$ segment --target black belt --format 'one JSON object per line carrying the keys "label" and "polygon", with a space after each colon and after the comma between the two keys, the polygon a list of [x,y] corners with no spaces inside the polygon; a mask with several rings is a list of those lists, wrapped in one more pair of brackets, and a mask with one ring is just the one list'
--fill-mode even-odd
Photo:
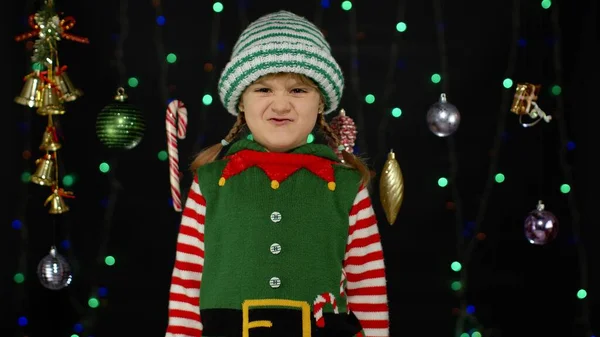
{"label": "black belt", "polygon": [[[302,313],[300,310],[281,308],[261,308],[249,310],[249,321],[268,321],[272,322],[272,327],[256,327],[249,329],[249,337],[303,337],[302,324]],[[228,309],[203,309],[201,312],[201,320],[203,324],[203,337],[242,337],[243,325],[243,317],[242,310]],[[353,337],[361,331],[361,324],[353,313],[348,314],[344,313],[323,313],[325,323],[323,328],[318,327],[311,312],[310,316],[311,326],[311,337]]]}

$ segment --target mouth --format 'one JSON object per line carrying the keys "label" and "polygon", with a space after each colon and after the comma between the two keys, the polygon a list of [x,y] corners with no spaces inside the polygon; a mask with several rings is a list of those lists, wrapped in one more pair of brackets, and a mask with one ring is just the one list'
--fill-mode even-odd
{"label": "mouth", "polygon": [[277,125],[284,125],[293,122],[293,120],[292,119],[284,118],[271,118],[267,120],[272,124]]}

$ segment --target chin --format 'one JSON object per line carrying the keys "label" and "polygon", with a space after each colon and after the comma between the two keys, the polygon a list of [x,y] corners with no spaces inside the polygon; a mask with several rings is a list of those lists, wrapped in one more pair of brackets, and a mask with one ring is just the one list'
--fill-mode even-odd
{"label": "chin", "polygon": [[276,142],[269,142],[266,147],[272,152],[286,152],[295,148],[301,145],[303,145],[296,142],[285,142],[280,141]]}

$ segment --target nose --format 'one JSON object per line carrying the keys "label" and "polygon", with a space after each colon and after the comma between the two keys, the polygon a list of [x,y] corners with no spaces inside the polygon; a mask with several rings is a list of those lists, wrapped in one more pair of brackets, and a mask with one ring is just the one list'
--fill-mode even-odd
{"label": "nose", "polygon": [[288,98],[284,96],[277,96],[273,98],[273,99],[271,106],[272,111],[278,114],[283,114],[288,113],[291,109],[291,104]]}

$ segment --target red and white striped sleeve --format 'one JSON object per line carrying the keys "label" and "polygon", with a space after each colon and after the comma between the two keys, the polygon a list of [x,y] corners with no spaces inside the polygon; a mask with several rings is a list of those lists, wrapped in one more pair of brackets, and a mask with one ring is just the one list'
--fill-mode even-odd
{"label": "red and white striped sleeve", "polygon": [[384,259],[380,237],[377,225],[377,221],[367,189],[364,186],[360,188],[350,212],[349,221],[349,234],[344,262],[344,272],[346,280],[346,293],[349,310],[354,313],[362,325],[365,337],[389,337],[389,314]]}
{"label": "red and white striped sleeve", "polygon": [[203,328],[200,316],[200,290],[204,259],[204,230],[206,201],[201,193],[197,177],[195,177],[189,192],[183,212],[176,247],[176,256],[170,289],[167,332],[165,337],[201,337]]}

